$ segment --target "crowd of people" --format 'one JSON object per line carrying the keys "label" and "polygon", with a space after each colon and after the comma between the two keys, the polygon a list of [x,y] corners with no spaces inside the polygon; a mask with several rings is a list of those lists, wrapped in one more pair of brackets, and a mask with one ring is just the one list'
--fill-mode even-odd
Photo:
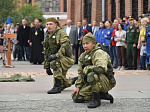
{"label": "crowd of people", "polygon": [[27,21],[24,19],[22,20],[22,24],[21,26],[18,22],[16,25],[16,27],[13,23],[11,24],[4,24],[4,27],[0,26],[0,48],[1,58],[3,61],[3,65],[5,65],[5,59],[7,59],[8,43],[8,39],[4,37],[3,39],[3,34],[16,34],[16,38],[11,39],[11,48],[13,55],[13,60],[15,60],[22,61],[22,60],[26,61],[30,61],[30,63],[37,64],[42,64],[44,60],[44,55],[42,54],[43,48],[44,32],[44,28],[42,25],[42,20],[40,19],[35,19],[34,22],[32,22],[30,26],[27,25]]}
{"label": "crowd of people", "polygon": [[[149,61],[150,53],[150,41],[150,34],[150,25],[150,15],[148,14],[142,14],[144,15],[138,17],[138,19],[134,19],[132,16],[126,17],[122,18],[124,19],[118,18],[116,19],[112,22],[107,20],[104,22],[99,22],[99,26],[97,21],[95,19],[92,24],[88,24],[87,19],[83,19],[81,25],[81,22],[78,22],[77,26],[73,25],[71,25],[71,20],[67,20],[67,25],[62,27],[67,33],[71,42],[72,50],[73,55],[74,53],[75,59],[75,64],[77,64],[79,55],[84,52],[84,50],[82,44],[82,38],[83,40],[85,34],[89,32],[91,32],[95,37],[98,42],[99,43],[103,46],[103,50],[108,53],[111,58],[111,63],[115,69],[120,70],[136,70],[138,69],[143,70],[150,69],[150,59]],[[76,33],[77,34],[79,35],[77,37]]]}
{"label": "crowd of people", "polygon": [[[84,51],[82,43],[82,39],[83,39],[85,34],[89,32],[91,32],[95,37],[98,42],[99,43],[103,46],[103,50],[108,53],[111,58],[111,63],[115,69],[120,70],[128,69],[130,70],[134,70],[138,69],[143,70],[150,69],[150,59],[149,61],[150,55],[150,39],[149,41],[150,33],[149,31],[150,29],[149,23],[150,19],[150,15],[148,14],[142,14],[144,15],[138,17],[138,19],[134,19],[132,16],[121,18],[123,19],[119,18],[115,19],[113,22],[106,20],[105,22],[101,21],[98,25],[98,21],[94,20],[92,24],[88,24],[87,20],[86,18],[81,21],[78,22],[77,25],[72,25],[72,20],[68,19],[66,24],[62,24],[61,26],[64,31],[68,34],[71,45],[73,55],[75,56],[75,64],[78,64],[78,59],[81,53],[85,52]],[[29,61],[34,64],[42,64],[44,60],[44,56],[42,53],[43,49],[44,33],[45,35],[47,29],[42,26],[42,20],[40,19],[36,19],[32,22],[30,26],[27,25],[27,22],[24,18],[22,21],[22,25],[21,25],[17,22],[16,27],[12,24],[4,24],[4,26],[0,26],[0,46],[1,58],[3,61],[3,65],[5,65],[5,56],[7,60],[8,43],[8,39],[6,38],[2,38],[3,33],[4,34],[16,34],[16,38],[12,39],[11,40],[11,49],[13,53],[13,60],[17,60],[21,61],[22,60],[26,61],[25,60]]]}

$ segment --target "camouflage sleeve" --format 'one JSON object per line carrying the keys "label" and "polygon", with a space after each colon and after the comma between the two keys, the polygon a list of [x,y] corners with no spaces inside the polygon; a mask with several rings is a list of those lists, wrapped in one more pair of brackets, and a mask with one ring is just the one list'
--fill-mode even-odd
{"label": "camouflage sleeve", "polygon": [[50,68],[50,64],[48,60],[48,56],[46,54],[47,51],[45,50],[47,50],[45,45],[45,41],[46,41],[44,38],[43,47],[43,52],[42,52],[44,55],[44,69],[46,69]]}
{"label": "camouflage sleeve", "polygon": [[92,62],[94,66],[99,67],[100,67],[104,70],[105,74],[107,71],[107,67],[108,63],[112,62],[110,61],[110,57],[107,53],[102,50],[97,50],[94,54],[93,59],[92,57]]}
{"label": "camouflage sleeve", "polygon": [[60,30],[57,35],[58,35],[59,38],[56,38],[56,42],[59,46],[60,44],[60,49],[59,50],[56,54],[57,58],[60,58],[64,56],[71,57],[72,55],[72,51],[71,51],[69,38],[67,34],[64,30]]}
{"label": "camouflage sleeve", "polygon": [[75,81],[75,86],[78,87],[82,87],[84,83],[84,78],[82,66],[80,61],[81,59],[82,53],[80,57],[79,56],[78,67],[78,78],[76,82]]}

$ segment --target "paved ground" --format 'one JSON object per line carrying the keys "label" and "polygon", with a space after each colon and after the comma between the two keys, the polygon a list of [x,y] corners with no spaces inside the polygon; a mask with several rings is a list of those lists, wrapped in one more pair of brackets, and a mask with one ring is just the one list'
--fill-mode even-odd
{"label": "paved ground", "polygon": [[[23,75],[31,75],[35,80],[35,82],[0,82],[0,112],[92,112],[90,111],[97,112],[101,111],[104,112],[150,112],[150,75],[149,71],[138,71],[140,70],[132,71],[115,71],[116,75],[115,75],[117,82],[117,83],[116,87],[111,90],[110,92],[114,97],[114,104],[111,104],[107,101],[102,101],[102,102],[101,106],[95,109],[88,109],[87,106],[88,103],[77,104],[73,102],[71,98],[71,94],[75,88],[73,85],[72,87],[65,89],[61,94],[49,95],[45,93],[53,86],[53,76],[48,76],[45,74],[45,70],[43,69],[43,65],[33,65],[26,61],[12,61],[12,65],[15,65],[15,68],[4,68],[0,67],[0,77],[8,77],[16,73],[19,73]],[[77,75],[77,65],[75,65],[70,69],[69,69],[67,77],[72,77]],[[2,66],[2,62],[0,60],[0,66]]]}

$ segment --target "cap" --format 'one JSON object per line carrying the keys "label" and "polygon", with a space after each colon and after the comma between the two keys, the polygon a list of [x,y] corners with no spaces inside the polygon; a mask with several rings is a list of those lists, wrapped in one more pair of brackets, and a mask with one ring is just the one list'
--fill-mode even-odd
{"label": "cap", "polygon": [[129,22],[130,20],[134,20],[133,16],[129,16],[128,18]]}
{"label": "cap", "polygon": [[142,14],[142,17],[148,17],[148,15],[146,14]]}
{"label": "cap", "polygon": [[39,19],[38,18],[39,22],[43,22],[41,21],[43,20]]}

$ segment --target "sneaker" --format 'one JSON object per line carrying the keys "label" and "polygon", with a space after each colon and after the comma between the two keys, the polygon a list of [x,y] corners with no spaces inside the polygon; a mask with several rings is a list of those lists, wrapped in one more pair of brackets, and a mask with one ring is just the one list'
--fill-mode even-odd
{"label": "sneaker", "polygon": [[121,68],[122,67],[118,66],[117,70],[120,70]]}
{"label": "sneaker", "polygon": [[123,65],[120,70],[125,70],[125,67]]}

